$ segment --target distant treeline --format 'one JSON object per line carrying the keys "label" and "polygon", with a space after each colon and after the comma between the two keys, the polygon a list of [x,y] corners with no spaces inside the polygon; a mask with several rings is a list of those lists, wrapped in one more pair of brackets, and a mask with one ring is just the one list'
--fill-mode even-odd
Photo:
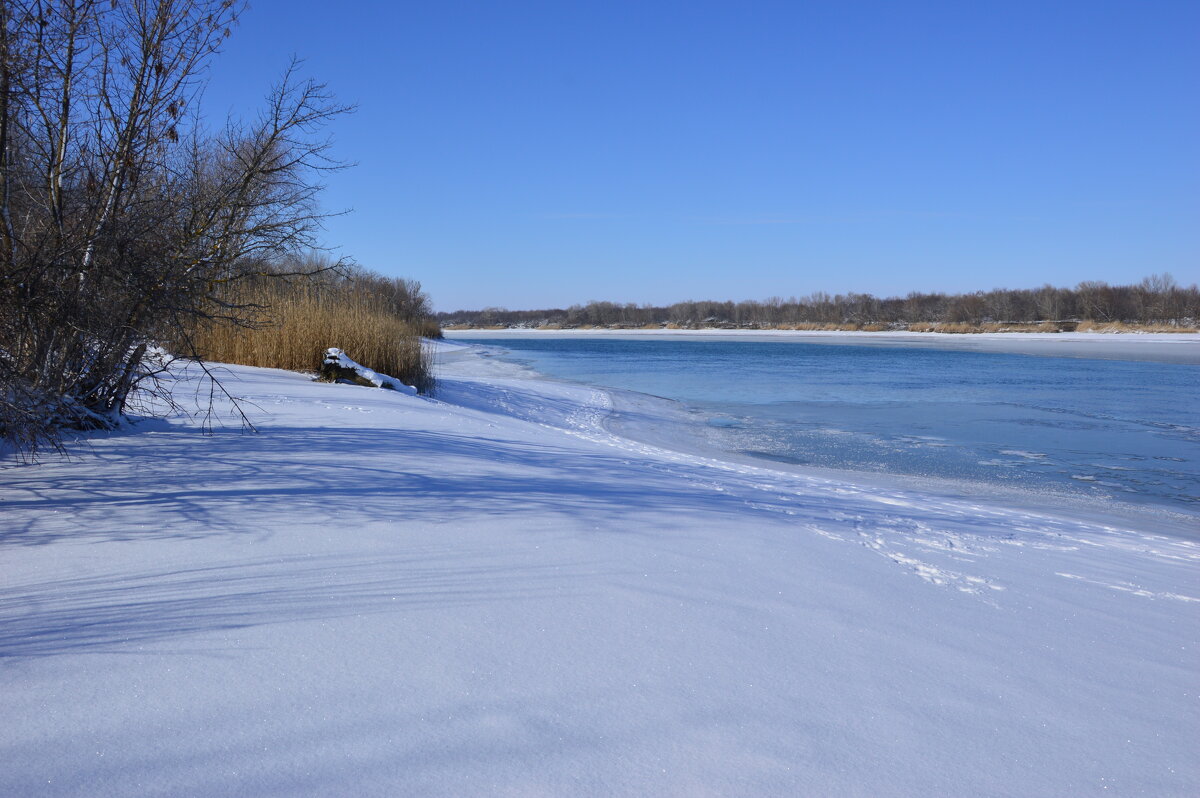
{"label": "distant treeline", "polygon": [[870,294],[854,293],[831,295],[821,292],[802,298],[773,297],[763,301],[685,301],[666,306],[641,305],[596,301],[563,309],[514,310],[492,307],[474,311],[437,312],[435,318],[444,326],[495,327],[571,327],[594,326],[641,327],[647,326],[753,328],[820,326],[848,328],[901,328],[926,324],[961,325],[1074,323],[1160,325],[1173,328],[1194,326],[1200,315],[1200,291],[1195,284],[1183,288],[1168,274],[1149,277],[1135,285],[1114,286],[1101,282],[1083,282],[1073,288],[1044,287],[1024,290],[996,289],[965,294],[911,293],[905,297],[878,298]]}

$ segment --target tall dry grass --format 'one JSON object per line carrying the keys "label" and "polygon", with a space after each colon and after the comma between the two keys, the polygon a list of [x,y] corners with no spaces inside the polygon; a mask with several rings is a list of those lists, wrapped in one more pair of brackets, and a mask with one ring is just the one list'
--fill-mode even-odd
{"label": "tall dry grass", "polygon": [[1105,333],[1135,332],[1150,333],[1197,333],[1200,329],[1194,326],[1165,324],[1143,323],[1109,322],[1083,321],[1078,326],[1078,331],[1085,331]]}
{"label": "tall dry grass", "polygon": [[382,298],[348,280],[333,278],[326,279],[287,281],[272,279],[241,287],[227,299],[247,309],[248,325],[209,322],[189,330],[191,349],[204,360],[300,371],[317,371],[326,348],[337,347],[363,365],[429,393],[433,386],[430,352],[420,338],[428,324],[428,319],[406,319],[396,314]]}

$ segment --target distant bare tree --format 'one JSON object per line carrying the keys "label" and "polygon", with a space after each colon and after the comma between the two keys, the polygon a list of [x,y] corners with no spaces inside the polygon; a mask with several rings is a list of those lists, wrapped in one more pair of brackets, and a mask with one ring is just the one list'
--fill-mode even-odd
{"label": "distant bare tree", "polygon": [[1111,286],[1101,282],[1084,282],[1074,289],[1045,286],[1039,289],[1014,290],[1002,289],[958,295],[911,293],[904,297],[877,298],[869,294],[850,293],[833,296],[820,291],[802,299],[771,297],[763,301],[722,302],[689,300],[662,307],[619,305],[607,302],[593,302],[564,309],[514,310],[491,308],[480,311],[439,312],[435,317],[444,324],[489,325],[626,325],[733,326],[745,328],[802,324],[860,326],[877,324],[904,325],[934,322],[977,325],[990,321],[1025,323],[1081,320],[1103,322],[1124,321],[1165,324],[1176,327],[1193,328],[1200,319],[1200,287],[1178,285],[1169,274],[1148,277],[1136,286]]}

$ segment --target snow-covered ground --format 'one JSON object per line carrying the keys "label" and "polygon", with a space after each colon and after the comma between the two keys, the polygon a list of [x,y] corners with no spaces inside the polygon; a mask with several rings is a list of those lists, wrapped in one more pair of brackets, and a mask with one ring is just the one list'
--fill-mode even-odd
{"label": "snow-covered ground", "polygon": [[[586,387],[543,381],[443,344],[440,400],[318,382],[294,373],[231,366],[225,383],[246,402],[260,434],[243,434],[235,423],[203,436],[199,422],[180,417],[90,439],[69,458],[0,469],[0,796],[786,795],[1196,795],[1200,790],[1199,542],[1172,529],[1146,528],[713,460],[615,437],[603,428],[611,397]],[[191,397],[196,384],[183,378],[176,396]]]}

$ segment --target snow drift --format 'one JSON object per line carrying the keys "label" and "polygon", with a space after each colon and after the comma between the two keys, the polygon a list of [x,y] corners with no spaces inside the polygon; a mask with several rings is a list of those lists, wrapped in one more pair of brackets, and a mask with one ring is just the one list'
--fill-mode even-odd
{"label": "snow drift", "polygon": [[[602,425],[610,400],[604,392],[528,378],[444,345],[439,400],[333,384],[286,372],[230,366],[226,383],[252,410],[259,434],[245,434],[234,424],[207,437],[186,417],[92,437],[72,458],[7,468],[0,479],[0,716],[0,794],[9,795],[711,795],[1191,795],[1198,789],[1197,543],[1162,531],[721,462],[614,437]],[[186,398],[197,384],[182,374],[175,395]]]}

